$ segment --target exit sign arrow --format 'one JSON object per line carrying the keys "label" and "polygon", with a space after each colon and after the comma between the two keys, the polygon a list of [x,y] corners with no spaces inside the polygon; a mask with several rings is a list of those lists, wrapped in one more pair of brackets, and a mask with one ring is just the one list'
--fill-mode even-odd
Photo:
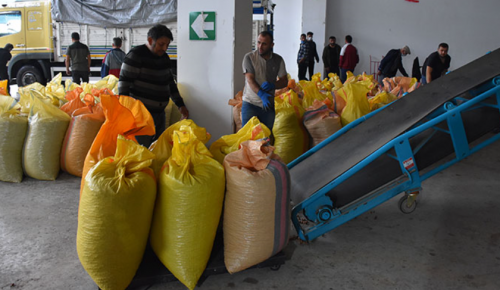
{"label": "exit sign arrow", "polygon": [[216,17],[215,12],[191,12],[189,16],[190,22],[190,40],[215,40],[215,25]]}
{"label": "exit sign arrow", "polygon": [[207,19],[208,14],[199,14],[195,21],[194,22],[191,26],[199,38],[208,38],[208,37],[204,30],[214,30],[214,22],[205,22],[206,17]]}

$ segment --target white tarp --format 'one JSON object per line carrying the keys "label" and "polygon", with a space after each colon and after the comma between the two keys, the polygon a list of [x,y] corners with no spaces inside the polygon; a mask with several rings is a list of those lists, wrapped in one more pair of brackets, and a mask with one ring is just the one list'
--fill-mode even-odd
{"label": "white tarp", "polygon": [[53,20],[63,22],[70,22],[102,27],[110,27],[123,28],[147,26],[152,26],[159,23],[175,22],[177,19],[177,0],[52,0],[52,8],[51,12]]}

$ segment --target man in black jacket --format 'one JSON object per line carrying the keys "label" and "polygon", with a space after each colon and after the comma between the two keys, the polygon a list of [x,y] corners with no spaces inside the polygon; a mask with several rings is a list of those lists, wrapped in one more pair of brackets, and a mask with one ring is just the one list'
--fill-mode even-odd
{"label": "man in black jacket", "polygon": [[379,66],[377,74],[379,77],[379,83],[382,83],[382,80],[387,77],[394,77],[398,70],[404,75],[402,76],[409,77],[405,70],[402,63],[402,56],[405,56],[411,54],[409,46],[405,46],[400,49],[394,49],[390,50],[382,60]]}
{"label": "man in black jacket", "polygon": [[316,62],[319,62],[319,55],[318,55],[315,42],[312,40],[313,36],[313,32],[308,32],[307,35],[307,42],[309,46],[309,61],[308,66],[309,76],[309,80],[312,80],[312,76],[314,75],[314,59],[316,59]]}
{"label": "man in black jacket", "polygon": [[11,94],[10,93],[10,89],[8,72],[8,68],[7,64],[11,59],[12,57],[11,52],[13,48],[13,44],[7,43],[4,48],[0,48],[0,80],[7,80],[7,93]]}
{"label": "man in black jacket", "polygon": [[324,66],[324,74],[323,78],[328,78],[328,75],[331,71],[331,73],[335,73],[339,76],[340,76],[339,65],[339,60],[341,48],[337,43],[336,45],[336,39],[334,36],[330,36],[329,40],[329,44],[325,47],[323,51],[322,58]]}

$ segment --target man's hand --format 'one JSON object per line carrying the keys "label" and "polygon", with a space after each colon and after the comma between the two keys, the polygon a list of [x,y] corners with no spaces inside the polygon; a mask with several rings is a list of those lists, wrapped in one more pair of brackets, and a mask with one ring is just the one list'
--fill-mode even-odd
{"label": "man's hand", "polygon": [[71,75],[71,73],[69,69],[66,69],[66,73],[67,75]]}
{"label": "man's hand", "polygon": [[274,84],[266,81],[267,82],[263,82],[261,86],[261,89],[269,93],[270,94],[274,94],[275,86]]}
{"label": "man's hand", "polygon": [[379,71],[378,70],[377,75],[381,75],[381,71]]}
{"label": "man's hand", "polygon": [[184,106],[183,106],[179,108],[179,110],[181,114],[181,120],[188,119],[189,117],[189,113],[188,109]]}
{"label": "man's hand", "polygon": [[259,89],[258,96],[261,98],[263,105],[264,112],[271,108],[273,104],[270,102],[274,102],[274,100],[273,96],[269,93],[261,89],[260,91]]}

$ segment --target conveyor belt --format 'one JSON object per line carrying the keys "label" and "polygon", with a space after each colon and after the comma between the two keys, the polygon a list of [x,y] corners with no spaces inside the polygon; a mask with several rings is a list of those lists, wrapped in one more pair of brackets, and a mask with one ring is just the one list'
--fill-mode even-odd
{"label": "conveyor belt", "polygon": [[290,169],[292,201],[299,203],[378,149],[408,129],[444,103],[476,87],[500,74],[500,48],[430,83],[407,95],[403,98],[389,105],[366,121],[348,131]]}

